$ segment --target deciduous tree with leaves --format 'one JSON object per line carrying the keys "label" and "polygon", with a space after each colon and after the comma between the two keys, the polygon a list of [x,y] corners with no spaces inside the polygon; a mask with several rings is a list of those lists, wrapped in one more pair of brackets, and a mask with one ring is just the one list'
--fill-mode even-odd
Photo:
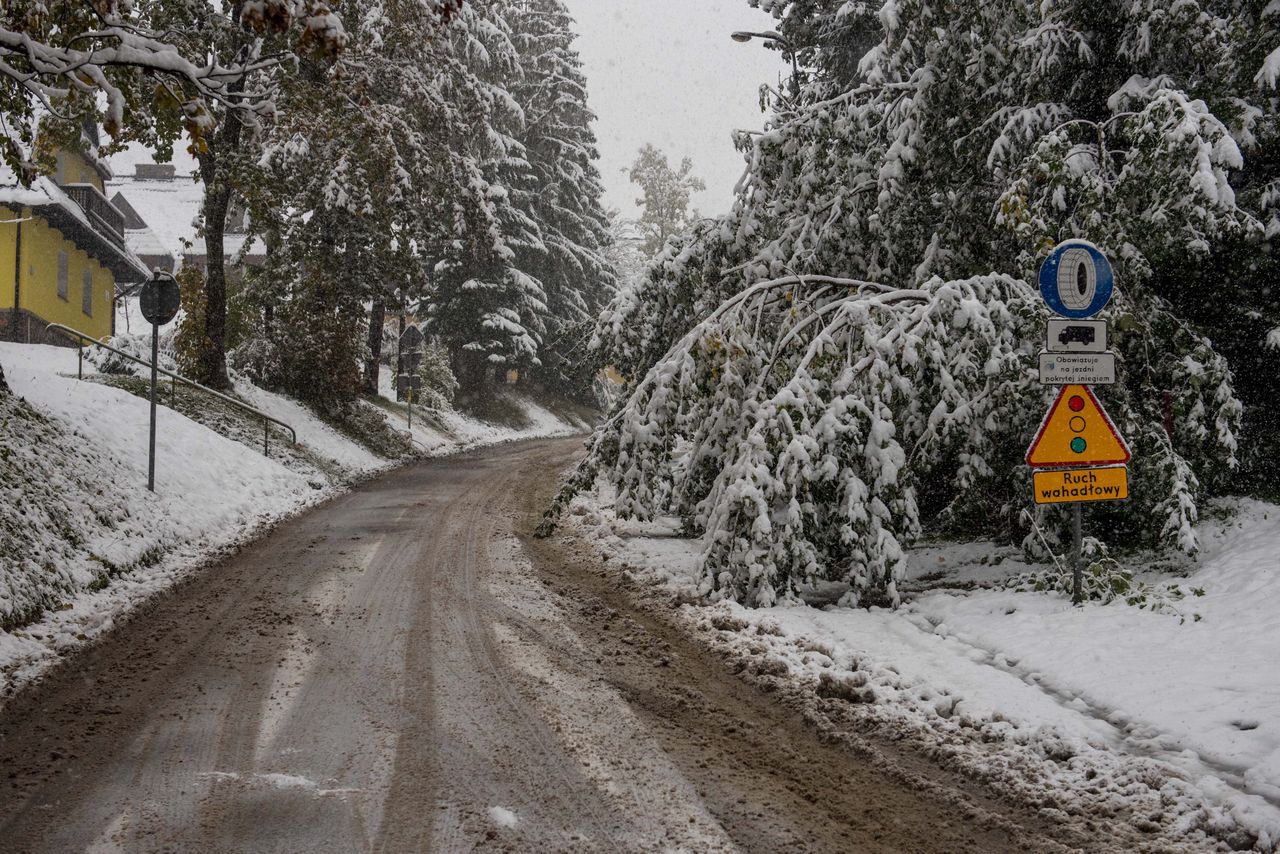
{"label": "deciduous tree with leaves", "polygon": [[[843,585],[846,601],[893,601],[907,561],[903,549],[922,529],[1016,537],[1018,514],[1029,502],[1029,472],[1019,459],[1048,400],[1033,367],[1047,313],[1033,286],[1039,263],[1059,240],[1081,236],[1101,246],[1116,263],[1119,293],[1105,312],[1120,365],[1119,382],[1101,394],[1134,449],[1134,500],[1092,511],[1092,524],[1114,541],[1195,550],[1197,510],[1206,496],[1232,488],[1241,457],[1242,407],[1222,336],[1203,334],[1209,312],[1256,314],[1254,324],[1217,327],[1261,360],[1274,311],[1260,296],[1275,228],[1275,44],[1276,9],[1212,3],[996,2],[760,0],[807,64],[796,96],[778,100],[764,132],[742,138],[749,169],[732,213],[671,241],[639,286],[621,291],[603,318],[598,338],[610,362],[628,366],[634,392],[606,424],[557,505],[600,476],[617,488],[623,514],[677,513],[704,541],[704,590],[755,605],[797,598],[825,584]],[[1234,258],[1245,281],[1226,285],[1214,263]],[[845,48],[852,40],[873,45],[853,66]],[[1162,426],[1166,399],[1175,411],[1172,432]],[[1061,512],[1041,510],[1051,529]]]}
{"label": "deciduous tree with leaves", "polygon": [[642,211],[638,224],[643,237],[641,249],[647,257],[655,257],[669,239],[688,230],[696,216],[690,209],[691,194],[705,190],[705,182],[692,174],[693,166],[691,159],[683,158],[678,168],[673,169],[666,155],[651,144],[644,144],[630,170],[630,180],[640,188],[641,196],[635,203]]}

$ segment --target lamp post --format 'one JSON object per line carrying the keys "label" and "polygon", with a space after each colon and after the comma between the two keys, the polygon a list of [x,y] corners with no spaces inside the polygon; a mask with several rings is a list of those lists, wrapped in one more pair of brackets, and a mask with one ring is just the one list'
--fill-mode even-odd
{"label": "lamp post", "polygon": [[735,31],[730,34],[731,39],[740,43],[746,43],[754,39],[759,39],[764,42],[766,48],[778,50],[790,61],[792,68],[791,84],[793,96],[797,93],[799,80],[798,75],[798,66],[794,48],[786,38],[776,31],[765,31],[761,32],[747,31]]}

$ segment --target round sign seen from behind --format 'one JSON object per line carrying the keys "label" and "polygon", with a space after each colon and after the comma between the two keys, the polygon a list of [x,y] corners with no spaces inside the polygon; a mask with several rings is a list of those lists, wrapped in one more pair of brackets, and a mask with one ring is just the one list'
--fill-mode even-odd
{"label": "round sign seen from behind", "polygon": [[144,283],[139,292],[139,307],[144,319],[157,326],[167,324],[175,317],[180,307],[180,293],[178,284],[172,276],[165,274],[156,277]]}
{"label": "round sign seen from behind", "polygon": [[1058,245],[1042,265],[1039,276],[1039,290],[1045,302],[1054,313],[1063,317],[1078,319],[1090,317],[1102,310],[1110,301],[1114,288],[1114,275],[1108,259],[1096,246],[1084,240],[1068,240]]}

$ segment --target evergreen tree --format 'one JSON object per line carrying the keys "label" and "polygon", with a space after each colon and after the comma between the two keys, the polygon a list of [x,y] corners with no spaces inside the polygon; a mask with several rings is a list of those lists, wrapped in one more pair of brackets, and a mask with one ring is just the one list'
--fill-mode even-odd
{"label": "evergreen tree", "polygon": [[561,0],[522,0],[510,11],[514,45],[519,55],[521,73],[510,89],[524,116],[521,139],[536,192],[531,196],[531,214],[542,231],[542,245],[529,245],[519,263],[543,284],[547,306],[543,344],[539,355],[544,379],[562,391],[581,397],[588,395],[597,366],[586,347],[596,317],[615,289],[615,274],[604,253],[609,241],[607,218],[601,204],[603,188],[595,162],[599,158],[590,124],[594,117],[587,104],[586,80],[573,44],[572,19]]}
{"label": "evergreen tree", "polygon": [[434,268],[432,296],[428,311],[428,330],[449,349],[463,402],[477,402],[489,385],[510,370],[538,366],[547,305],[543,284],[526,266],[530,258],[547,251],[541,229],[533,214],[537,189],[521,136],[526,115],[509,91],[521,72],[502,0],[491,0],[464,5],[451,32],[454,52],[464,63],[455,86],[475,95],[477,111],[462,142],[471,176],[469,203],[453,220],[456,224],[452,242]]}
{"label": "evergreen tree", "polygon": [[[264,380],[336,412],[361,388],[376,395],[385,306],[394,299],[401,307],[426,296],[435,253],[454,228],[453,211],[464,206],[474,181],[466,160],[455,153],[456,142],[470,127],[465,111],[476,102],[444,82],[465,74],[447,38],[449,18],[433,0],[402,0],[348,7],[354,44],[334,65],[311,63],[289,82],[282,95],[282,113],[258,158],[267,176],[247,192],[255,228],[270,248],[267,266],[254,276],[253,296],[263,314],[263,329],[244,349],[247,363],[271,356]],[[308,359],[292,359],[288,352],[304,341]],[[358,384],[353,372],[358,361],[365,362],[365,374]],[[355,343],[366,330],[369,344]],[[346,97],[331,97],[337,85]]]}

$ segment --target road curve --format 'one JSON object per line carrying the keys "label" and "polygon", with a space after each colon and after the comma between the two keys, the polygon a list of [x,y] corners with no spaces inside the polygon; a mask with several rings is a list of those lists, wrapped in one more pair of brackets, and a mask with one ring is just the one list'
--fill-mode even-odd
{"label": "road curve", "polygon": [[951,851],[1056,850],[1034,822],[990,814],[968,802],[947,803],[818,739],[800,718],[736,677],[710,654],[651,616],[629,612],[626,598],[583,557],[522,539],[549,487],[581,447],[577,439],[516,444],[416,465],[383,476],[290,522],[192,579],[36,687],[13,699],[0,717],[0,848],[7,852],[199,851],[203,852],[626,851]]}

